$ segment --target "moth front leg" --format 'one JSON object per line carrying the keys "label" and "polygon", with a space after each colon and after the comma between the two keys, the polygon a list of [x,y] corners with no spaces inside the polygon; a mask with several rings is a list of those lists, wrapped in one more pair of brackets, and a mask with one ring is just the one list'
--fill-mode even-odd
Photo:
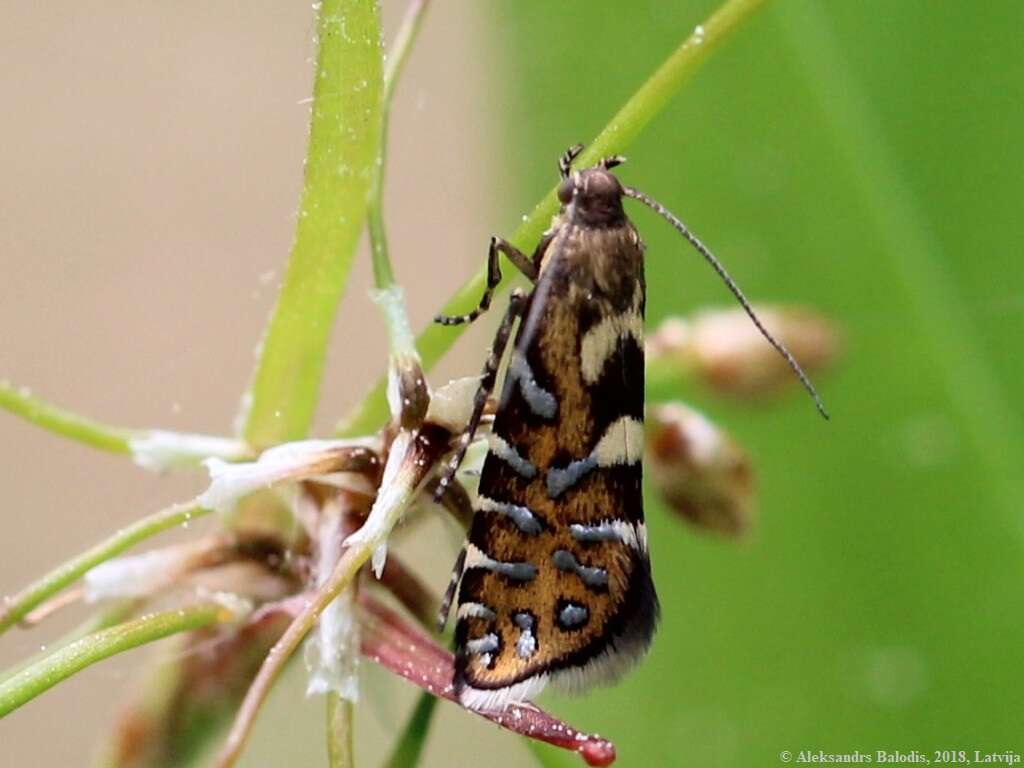
{"label": "moth front leg", "polygon": [[489,308],[494,292],[503,277],[500,268],[499,254],[505,254],[517,269],[521,272],[532,282],[536,281],[537,269],[532,260],[510,243],[502,238],[495,236],[490,241],[487,264],[487,284],[477,308],[464,315],[449,316],[440,314],[435,317],[435,322],[445,325],[457,325],[472,322]]}
{"label": "moth front leg", "polygon": [[484,367],[479,386],[474,396],[473,407],[468,423],[461,436],[452,459],[438,483],[434,498],[438,502],[452,481],[465,455],[479,425],[487,399],[493,390],[495,385],[498,369],[510,336],[515,320],[522,314],[528,297],[521,289],[514,289],[510,297],[509,306],[496,334],[491,350]]}

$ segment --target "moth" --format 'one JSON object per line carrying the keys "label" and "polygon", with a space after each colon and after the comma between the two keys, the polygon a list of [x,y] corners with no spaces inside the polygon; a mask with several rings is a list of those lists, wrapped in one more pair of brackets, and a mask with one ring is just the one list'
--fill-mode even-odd
{"label": "moth", "polygon": [[815,390],[787,350],[766,331],[733,281],[706,247],[668,210],[637,190],[622,185],[612,171],[624,158],[608,157],[589,169],[573,170],[571,166],[583,147],[577,144],[560,157],[559,211],[530,258],[502,238],[492,237],[487,262],[487,286],[477,308],[463,316],[438,316],[435,321],[448,325],[472,322],[487,310],[501,277],[499,254],[504,254],[531,283],[529,291],[514,290],[483,370],[470,419],[437,490],[438,499],[446,492],[477,430],[515,324],[519,321],[495,414],[472,521],[441,608],[440,624],[444,626],[457,588],[454,689],[464,705],[476,709],[500,709],[535,697],[549,681],[575,691],[620,677],[647,651],[658,620],[659,605],[652,577],[642,499],[644,388],[644,243],[623,210],[623,197],[635,198],[663,216],[710,262],[765,336],[787,360],[820,407]]}

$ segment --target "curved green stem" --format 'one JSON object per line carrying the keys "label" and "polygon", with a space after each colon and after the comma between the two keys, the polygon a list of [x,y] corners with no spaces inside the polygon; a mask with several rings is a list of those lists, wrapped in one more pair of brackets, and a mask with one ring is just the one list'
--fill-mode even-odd
{"label": "curved green stem", "polygon": [[383,217],[383,191],[385,178],[389,120],[391,103],[396,87],[429,5],[429,0],[412,0],[388,55],[384,74],[379,147],[379,157],[369,195],[367,211],[367,219],[376,292],[375,299],[383,310],[388,329],[393,365],[395,356],[415,356],[415,347],[405,308],[404,297],[394,278]]}
{"label": "curved green stem", "polygon": [[131,455],[137,465],[158,472],[174,469],[197,467],[204,459],[214,456],[229,461],[240,461],[253,457],[252,449],[239,440],[214,436],[154,429],[127,429],[105,425],[42,400],[32,395],[24,388],[16,388],[8,382],[0,380],[0,407],[46,430],[84,444],[113,453]]}
{"label": "curved green stem", "polygon": [[14,596],[4,599],[3,609],[0,613],[0,634],[19,621],[34,608],[81,577],[92,568],[119,554],[137,543],[168,529],[187,523],[191,520],[207,514],[212,511],[193,502],[172,505],[131,524],[97,545],[62,564]]}
{"label": "curved green stem", "polygon": [[63,647],[6,680],[0,683],[0,719],[60,682],[93,664],[114,655],[174,634],[196,629],[229,619],[232,615],[221,605],[209,603],[152,614],[94,633]]}
{"label": "curved green stem", "polygon": [[106,629],[125,621],[140,609],[144,601],[137,599],[127,599],[114,602],[108,607],[90,617],[56,641],[48,644],[49,649],[44,649],[26,659],[19,662],[13,667],[0,674],[0,683],[4,682],[36,663],[45,658],[51,653],[98,631]]}
{"label": "curved green stem", "polygon": [[387,56],[384,70],[379,143],[379,156],[369,194],[367,209],[367,222],[371,246],[371,254],[375,285],[379,290],[394,285],[395,279],[389,256],[386,233],[383,218],[383,191],[386,172],[387,140],[391,103],[397,83],[422,24],[425,13],[429,5],[429,0],[412,0]]}
{"label": "curved green stem", "polygon": [[[582,167],[601,158],[623,152],[650,122],[694,75],[712,52],[725,42],[731,33],[764,4],[765,0],[727,0],[707,20],[684,39],[676,49],[608,123],[577,161]],[[386,420],[388,412],[385,396],[386,380],[382,377],[370,392],[338,427],[340,433],[346,435],[368,434],[375,430]],[[559,206],[553,187],[525,219],[509,240],[517,247],[528,252],[539,239]],[[455,327],[431,325],[417,337],[416,345],[422,357],[424,368],[429,370],[452,346],[466,326]],[[456,292],[440,311],[445,314],[458,315],[478,300],[486,284],[486,271],[482,269]],[[513,270],[507,268],[499,290],[507,288],[511,282]]]}
{"label": "curved green stem", "polygon": [[17,388],[5,381],[0,381],[0,407],[46,430],[96,448],[118,454],[131,454],[130,441],[144,434],[144,432],[105,425],[66,410],[33,396],[25,388]]}

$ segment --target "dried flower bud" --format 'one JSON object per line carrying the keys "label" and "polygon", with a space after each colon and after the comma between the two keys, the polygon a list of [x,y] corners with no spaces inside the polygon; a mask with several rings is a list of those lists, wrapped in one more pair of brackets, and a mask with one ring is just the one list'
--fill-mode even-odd
{"label": "dried flower bud", "polygon": [[192,467],[201,464],[202,460],[212,457],[216,457],[228,461],[239,461],[253,458],[251,448],[239,440],[188,433],[179,433],[160,430],[150,430],[131,438],[129,444],[133,460],[137,465],[155,472],[162,473],[175,469]]}
{"label": "dried flower bud", "polygon": [[650,409],[647,429],[648,467],[651,478],[670,508],[698,527],[734,537],[743,535],[750,526],[754,509],[754,478],[749,459],[745,452],[723,432],[700,413],[680,403],[670,403]]}
{"label": "dried flower bud", "polygon": [[[772,392],[797,381],[787,363],[768,343],[741,309],[701,311],[691,321],[669,317],[649,340],[648,355],[652,361],[662,360],[681,364],[718,393],[742,397]],[[807,373],[822,369],[837,356],[839,343],[834,326],[817,312],[801,307],[756,307],[755,310],[767,329],[787,347]]]}
{"label": "dried flower bud", "polygon": [[346,547],[364,544],[369,541],[377,542],[371,561],[372,569],[379,579],[385,564],[387,549],[387,535],[401,517],[429,476],[435,471],[438,462],[448,449],[451,435],[446,429],[435,424],[425,423],[416,433],[401,430],[392,442],[380,484],[380,489],[368,516],[363,525],[345,540]]}
{"label": "dried flower bud", "polygon": [[354,440],[307,440],[281,444],[265,451],[253,462],[230,464],[217,458],[210,458],[203,462],[211,476],[210,486],[197,498],[200,505],[227,513],[244,497],[259,490],[282,484],[309,480],[330,483],[337,479],[338,473],[376,473],[378,469],[379,440],[370,438]]}
{"label": "dried flower bud", "polygon": [[416,429],[422,424],[430,405],[431,397],[418,357],[414,355],[402,354],[395,354],[392,358],[389,374],[388,397],[392,412],[396,417],[401,428],[409,430]]}
{"label": "dried flower bud", "polygon": [[186,543],[153,550],[140,554],[123,556],[106,561],[88,571],[85,576],[85,598],[89,603],[107,599],[148,596],[177,582],[192,571],[221,563],[226,559],[230,546],[226,538],[220,535]]}

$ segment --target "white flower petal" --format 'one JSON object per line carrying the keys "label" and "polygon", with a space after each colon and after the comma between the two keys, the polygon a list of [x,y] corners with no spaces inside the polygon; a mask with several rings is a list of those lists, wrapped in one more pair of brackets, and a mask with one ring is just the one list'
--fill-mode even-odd
{"label": "white flower petal", "polygon": [[115,598],[138,597],[149,595],[173,583],[203,561],[210,552],[225,546],[222,540],[214,538],[154,550],[144,553],[116,558],[103,563],[89,570],[84,577],[86,602]]}
{"label": "white flower petal", "polygon": [[128,440],[133,460],[137,465],[155,472],[164,472],[169,470],[197,466],[205,459],[212,457],[224,459],[234,459],[246,457],[252,452],[245,443],[234,439],[190,433],[181,433],[159,430],[151,430],[141,436]]}
{"label": "white flower petal", "polygon": [[211,475],[211,485],[198,499],[201,505],[225,513],[241,498],[262,488],[267,488],[281,482],[314,479],[324,475],[336,451],[343,448],[358,447],[376,448],[376,440],[309,440],[286,443],[267,450],[254,462],[231,464],[217,458],[210,458],[203,462]]}

